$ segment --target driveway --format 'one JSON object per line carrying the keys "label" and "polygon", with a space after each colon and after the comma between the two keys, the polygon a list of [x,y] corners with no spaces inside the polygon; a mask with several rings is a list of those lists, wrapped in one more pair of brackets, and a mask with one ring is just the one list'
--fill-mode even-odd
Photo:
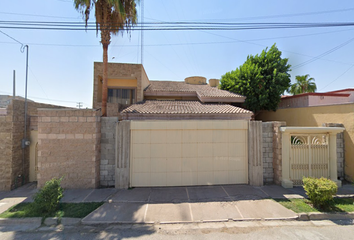
{"label": "driveway", "polygon": [[136,188],[128,190],[119,190],[107,199],[106,203],[83,219],[83,222],[87,224],[108,223],[150,223],[205,222],[239,220],[282,219],[295,219],[298,215],[270,199],[272,195],[291,194],[301,196],[286,190],[278,186],[270,187],[254,187],[247,185],[223,185],[221,186],[174,187],[148,188]]}

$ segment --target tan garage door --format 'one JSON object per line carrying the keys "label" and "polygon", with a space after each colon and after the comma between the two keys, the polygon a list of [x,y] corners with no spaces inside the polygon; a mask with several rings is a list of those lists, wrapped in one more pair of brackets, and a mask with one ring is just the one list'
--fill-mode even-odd
{"label": "tan garage door", "polygon": [[131,128],[131,186],[137,187],[150,186],[176,186],[199,185],[228,184],[248,184],[248,168],[247,145],[248,121],[236,120],[220,120],[216,121],[206,120],[197,121],[193,120],[186,120],[182,121],[131,121]]}

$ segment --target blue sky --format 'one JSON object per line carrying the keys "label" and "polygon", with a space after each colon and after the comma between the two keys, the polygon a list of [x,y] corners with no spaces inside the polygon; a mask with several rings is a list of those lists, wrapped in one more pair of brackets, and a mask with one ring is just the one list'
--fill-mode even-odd
{"label": "blue sky", "polygon": [[[144,31],[143,64],[150,80],[172,80],[181,81],[190,76],[203,76],[208,79],[217,78],[243,64],[249,54],[255,55],[275,43],[282,52],[282,57],[289,58],[289,63],[295,68],[290,72],[293,83],[296,75],[310,74],[315,79],[319,92],[353,87],[354,59],[354,42],[349,41],[354,38],[354,27],[334,27],[326,28],[225,31]],[[75,107],[77,102],[83,102],[84,107],[92,107],[93,61],[102,61],[102,48],[94,31],[65,31],[0,29],[4,32],[21,42],[29,45],[29,54],[28,97],[36,101]],[[261,1],[239,0],[167,0],[144,0],[144,22],[162,21],[241,22],[267,23],[272,22],[312,23],[333,22],[353,22],[354,6],[353,1],[285,1],[275,0]],[[29,21],[82,21],[81,14],[74,9],[72,0],[14,0],[16,1],[0,1],[0,21],[10,20]],[[25,54],[20,52],[20,45],[0,32],[0,94],[12,94],[12,72],[16,70],[16,87],[17,95],[24,96],[25,75]],[[141,63],[140,31],[132,31],[130,36],[125,33],[113,36],[109,51],[109,62]],[[294,67],[301,63],[302,67]],[[89,21],[94,21],[93,15]]]}

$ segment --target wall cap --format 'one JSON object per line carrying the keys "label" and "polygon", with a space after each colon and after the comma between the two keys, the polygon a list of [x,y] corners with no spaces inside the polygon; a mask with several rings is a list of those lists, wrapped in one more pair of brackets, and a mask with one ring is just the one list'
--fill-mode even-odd
{"label": "wall cap", "polygon": [[342,127],[280,127],[280,131],[286,133],[297,133],[295,134],[302,133],[306,134],[327,133],[331,133],[335,134],[343,132],[346,129]]}

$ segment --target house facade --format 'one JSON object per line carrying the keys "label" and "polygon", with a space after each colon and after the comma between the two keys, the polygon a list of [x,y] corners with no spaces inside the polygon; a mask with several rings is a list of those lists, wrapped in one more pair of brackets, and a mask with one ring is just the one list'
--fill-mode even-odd
{"label": "house facade", "polygon": [[349,181],[353,181],[354,177],[354,98],[354,89],[345,89],[322,93],[308,93],[291,96],[286,96],[282,97],[279,108],[276,112],[268,111],[264,111],[258,114],[256,118],[258,120],[265,121],[282,121],[286,122],[287,126],[312,127],[335,126],[340,127],[344,127],[345,131],[337,136],[344,143],[337,143],[338,169],[338,176],[342,179],[346,179]]}

